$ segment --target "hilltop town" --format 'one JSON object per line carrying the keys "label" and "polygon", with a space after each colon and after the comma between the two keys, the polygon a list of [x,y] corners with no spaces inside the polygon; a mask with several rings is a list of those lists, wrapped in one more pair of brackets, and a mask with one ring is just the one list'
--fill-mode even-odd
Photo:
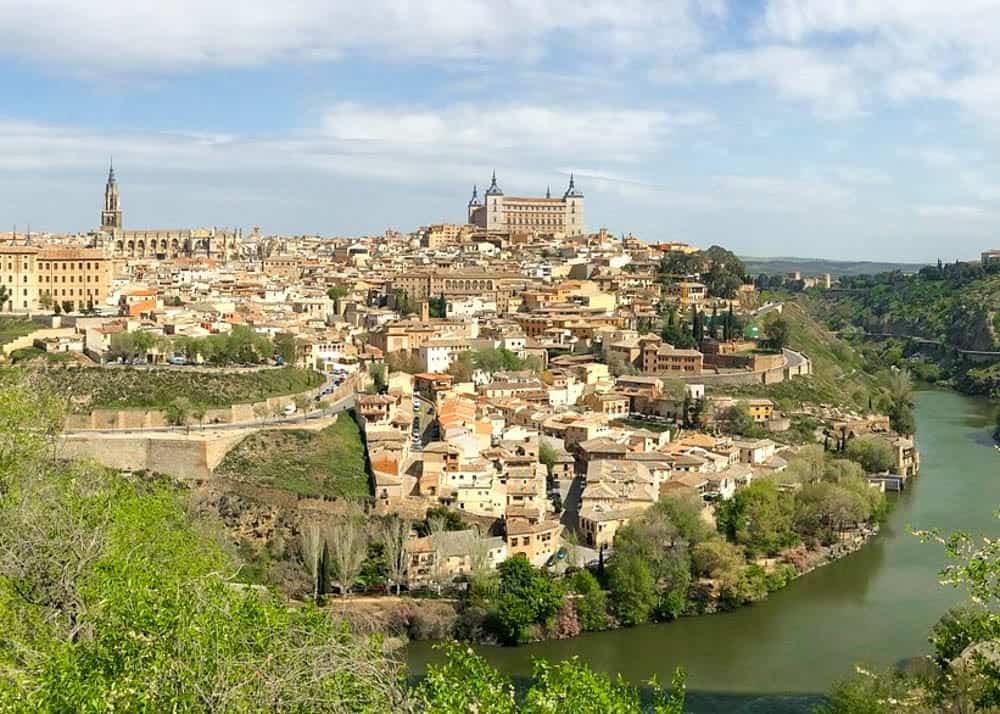
{"label": "hilltop town", "polygon": [[[829,290],[831,276],[788,275],[753,281],[730,251],[587,230],[583,189],[572,176],[559,196],[513,197],[505,195],[495,174],[485,191],[473,188],[464,223],[441,223],[365,237],[283,236],[221,228],[137,229],[125,227],[118,178],[109,171],[98,228],[75,235],[9,234],[0,242],[3,360],[69,399],[64,446],[69,454],[94,458],[112,468],[168,474],[202,492],[203,504],[253,550],[272,552],[276,535],[299,544],[278,554],[297,563],[308,590],[322,591],[316,551],[305,546],[312,526],[356,508],[369,519],[397,516],[406,523],[402,567],[381,576],[396,589],[448,589],[521,553],[532,566],[557,572],[599,566],[615,552],[616,534],[668,500],[698,504],[699,517],[713,528],[740,494],[762,481],[786,493],[800,491],[819,478],[803,474],[807,456],[861,463],[869,490],[902,489],[920,468],[910,431],[866,394],[842,401],[786,397],[832,368],[799,344],[787,305],[760,292],[786,283]],[[802,539],[827,548],[855,536],[875,514],[865,509],[829,518]],[[750,564],[782,549],[738,540]],[[351,591],[363,568],[361,559],[336,587]]]}

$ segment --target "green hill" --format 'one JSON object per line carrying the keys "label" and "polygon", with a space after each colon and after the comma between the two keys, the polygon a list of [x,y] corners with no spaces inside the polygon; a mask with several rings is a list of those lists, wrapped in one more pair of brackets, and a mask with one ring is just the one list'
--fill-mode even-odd
{"label": "green hill", "polygon": [[265,430],[251,434],[226,455],[215,471],[215,475],[235,480],[288,491],[304,496],[365,498],[370,493],[364,446],[361,437],[360,429],[349,413],[341,413],[334,424],[318,432],[301,429]]}

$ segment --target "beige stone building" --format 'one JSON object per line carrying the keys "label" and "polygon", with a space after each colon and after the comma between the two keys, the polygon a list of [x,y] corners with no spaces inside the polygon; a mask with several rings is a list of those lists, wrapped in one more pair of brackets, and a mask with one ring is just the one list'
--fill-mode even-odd
{"label": "beige stone building", "polygon": [[226,259],[237,256],[241,236],[239,230],[222,230],[215,227],[188,229],[125,229],[119,191],[113,166],[110,166],[106,184],[98,239],[100,247],[108,246],[116,258],[155,258],[159,259],[200,256]]}
{"label": "beige stone building", "polygon": [[547,189],[545,197],[517,197],[505,196],[497,183],[495,171],[490,185],[481,200],[476,186],[468,205],[468,222],[476,227],[490,231],[559,234],[567,236],[581,235],[585,233],[584,208],[584,195],[577,187],[571,174],[568,188],[561,198],[553,198]]}
{"label": "beige stone building", "polygon": [[52,302],[74,311],[99,306],[104,303],[110,292],[112,272],[112,261],[103,251],[96,249],[52,246],[44,247],[25,245],[0,245],[0,283],[7,289],[8,299],[2,310],[12,312],[43,311],[43,295],[50,295]]}

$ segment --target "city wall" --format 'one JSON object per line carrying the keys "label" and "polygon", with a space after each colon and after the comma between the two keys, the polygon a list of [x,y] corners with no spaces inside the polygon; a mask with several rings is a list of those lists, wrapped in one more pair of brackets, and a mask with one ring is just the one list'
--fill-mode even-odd
{"label": "city wall", "polygon": [[[67,417],[65,427],[67,431],[96,430],[117,430],[156,429],[172,426],[165,410],[119,409],[97,409],[87,414],[71,415]],[[238,404],[227,407],[206,410],[204,417],[201,421],[189,417],[188,423],[192,425],[207,425],[247,423],[278,414],[289,404],[295,404],[296,400],[306,400],[312,406],[313,400],[320,390],[314,388],[298,394],[272,397],[259,402]],[[353,377],[348,379],[325,398],[332,403],[350,396],[354,391],[359,378]]]}
{"label": "city wall", "polygon": [[[727,385],[733,386],[740,385],[769,385],[784,382],[796,376],[806,376],[812,373],[812,365],[808,357],[803,354],[786,350],[785,358],[780,365],[768,366],[762,369],[733,372],[723,372],[719,373],[703,372],[698,375],[683,375],[679,378],[686,383],[701,384],[718,386]],[[794,358],[789,360],[789,353]]]}
{"label": "city wall", "polygon": [[186,437],[171,434],[123,436],[112,437],[81,434],[67,434],[63,436],[60,451],[62,457],[72,459],[91,459],[111,468],[136,471],[142,470],[169,474],[186,481],[197,481],[209,479],[213,470],[233,447],[246,436],[246,432],[215,432],[210,434]]}

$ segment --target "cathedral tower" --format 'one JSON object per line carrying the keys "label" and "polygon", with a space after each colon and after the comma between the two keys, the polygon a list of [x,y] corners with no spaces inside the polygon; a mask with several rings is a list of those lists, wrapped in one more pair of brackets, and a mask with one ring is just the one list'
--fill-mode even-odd
{"label": "cathedral tower", "polygon": [[114,234],[120,232],[122,228],[122,213],[118,187],[116,181],[112,162],[109,168],[109,172],[104,195],[104,204],[101,216],[101,231]]}

